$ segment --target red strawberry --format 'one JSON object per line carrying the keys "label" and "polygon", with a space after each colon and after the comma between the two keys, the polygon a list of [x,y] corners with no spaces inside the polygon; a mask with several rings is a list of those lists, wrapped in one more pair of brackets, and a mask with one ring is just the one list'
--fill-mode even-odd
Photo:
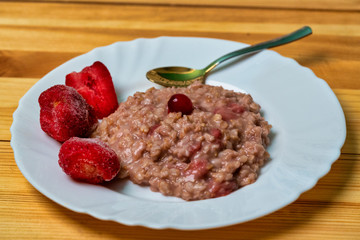
{"label": "red strawberry", "polygon": [[205,159],[200,158],[196,159],[193,159],[188,166],[188,167],[185,172],[186,174],[186,175],[194,177],[192,178],[194,179],[200,179],[204,177],[209,171],[209,165],[207,160]]}
{"label": "red strawberry", "polygon": [[212,128],[211,130],[210,128],[210,134],[216,138],[214,139],[220,139],[222,137],[222,133],[220,129],[216,128]]}
{"label": "red strawberry", "polygon": [[112,180],[118,173],[120,169],[120,163],[116,154],[110,147],[99,139],[89,138],[81,138],[73,137],[62,144],[59,154],[59,164],[60,166],[66,174],[77,180],[96,184]]}
{"label": "red strawberry", "polygon": [[63,142],[74,136],[85,137],[93,130],[97,123],[97,119],[92,108],[78,92],[73,88],[63,85],[56,85],[42,92],[38,100],[40,107],[40,124],[43,131],[53,138],[60,142]]}
{"label": "red strawberry", "polygon": [[212,179],[209,183],[209,189],[212,198],[215,198],[228,195],[229,194],[237,189],[237,187],[236,183],[227,181],[223,182],[220,183],[213,180]]}
{"label": "red strawberry", "polygon": [[72,72],[66,76],[66,85],[73,87],[77,90],[94,109],[96,115],[99,120],[109,115],[115,111],[118,107],[118,103],[116,94],[110,73],[104,64],[98,61],[93,63],[93,65],[86,67],[80,72]]}

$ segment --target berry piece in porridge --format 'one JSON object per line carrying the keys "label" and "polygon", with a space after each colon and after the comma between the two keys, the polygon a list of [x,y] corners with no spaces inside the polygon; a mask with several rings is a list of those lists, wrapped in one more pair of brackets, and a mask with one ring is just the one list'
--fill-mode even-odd
{"label": "berry piece in porridge", "polygon": [[73,87],[81,94],[90,105],[94,108],[97,118],[101,119],[111,114],[117,109],[118,105],[117,97],[110,73],[104,64],[98,61],[93,63],[93,65],[86,67],[80,72],[72,72],[66,76],[66,85]]}
{"label": "berry piece in porridge", "polygon": [[188,177],[189,175],[191,179],[195,180],[203,178],[208,172],[210,168],[208,161],[205,159],[198,158],[200,159],[195,159],[191,161],[187,168],[185,172]]}
{"label": "berry piece in porridge", "polygon": [[73,137],[62,144],[59,154],[59,164],[65,173],[74,179],[90,183],[96,184],[112,180],[118,173],[120,169],[120,163],[116,154],[110,147],[99,139],[81,138]]}
{"label": "berry piece in porridge", "polygon": [[191,114],[194,108],[193,107],[192,101],[185,95],[183,94],[175,94],[173,95],[172,95],[168,102],[168,112],[180,112],[184,115],[188,115]]}
{"label": "berry piece in porridge", "polygon": [[221,183],[214,181],[210,181],[209,186],[209,190],[211,194],[211,197],[215,198],[218,197],[225,196],[237,189],[237,186],[235,182],[230,181],[221,182]]}
{"label": "berry piece in porridge", "polygon": [[215,114],[219,114],[221,115],[223,120],[227,121],[238,118],[239,114],[241,114],[245,111],[245,107],[240,104],[232,102],[224,106],[213,109]]}
{"label": "berry piece in porridge", "polygon": [[40,107],[40,124],[43,131],[56,140],[60,142],[63,142],[74,136],[84,137],[89,135],[96,126],[98,121],[91,106],[87,104],[85,100],[74,88],[63,85],[56,85],[42,92],[38,100]]}

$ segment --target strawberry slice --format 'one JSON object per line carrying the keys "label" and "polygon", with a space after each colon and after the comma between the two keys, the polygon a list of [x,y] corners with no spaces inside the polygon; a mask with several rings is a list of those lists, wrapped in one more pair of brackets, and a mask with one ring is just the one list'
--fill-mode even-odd
{"label": "strawberry slice", "polygon": [[66,174],[77,180],[95,184],[112,180],[118,173],[120,169],[120,163],[116,154],[107,144],[96,138],[83,138],[73,137],[62,144],[59,154],[59,160],[58,162],[60,166]]}
{"label": "strawberry slice", "polygon": [[118,103],[116,94],[110,73],[104,64],[96,60],[91,66],[86,67],[80,72],[72,72],[66,76],[66,85],[74,88],[84,97],[88,104],[92,106],[98,119],[101,119],[108,116],[116,110],[118,106]]}
{"label": "strawberry slice", "polygon": [[63,85],[56,85],[41,93],[38,100],[40,107],[40,124],[43,131],[53,138],[60,142],[63,142],[74,136],[83,137],[87,136],[95,129],[98,122],[95,116],[94,110],[92,108],[86,101],[74,88]]}

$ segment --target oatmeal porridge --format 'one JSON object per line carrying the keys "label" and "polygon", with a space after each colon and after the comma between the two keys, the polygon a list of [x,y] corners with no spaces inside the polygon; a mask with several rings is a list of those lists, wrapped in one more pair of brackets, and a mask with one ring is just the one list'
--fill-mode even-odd
{"label": "oatmeal porridge", "polygon": [[[97,137],[111,146],[119,157],[121,164],[120,178],[129,178],[137,184],[150,186],[151,190],[159,192],[167,196],[174,196],[189,200],[197,200],[224,196],[246,185],[253,183],[257,178],[260,169],[269,157],[266,147],[269,143],[269,133],[271,127],[260,114],[260,106],[254,102],[250,95],[223,89],[223,88],[197,83],[185,88],[170,88],[158,89],[152,88],[144,92],[138,92],[119,105],[117,111],[102,120],[92,137]],[[168,101],[175,94],[184,94],[192,101],[193,111],[189,114],[168,111]]]}

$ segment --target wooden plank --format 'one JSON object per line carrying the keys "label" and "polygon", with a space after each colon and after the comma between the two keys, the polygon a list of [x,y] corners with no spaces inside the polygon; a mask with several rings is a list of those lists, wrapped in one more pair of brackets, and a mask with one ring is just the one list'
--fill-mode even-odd
{"label": "wooden plank", "polygon": [[360,106],[360,91],[356,90],[335,89],[334,91],[337,96],[342,107],[344,111],[346,120],[347,128],[347,135],[345,143],[342,149],[343,153],[355,154],[360,154],[360,110],[359,112]]}
{"label": "wooden plank", "polygon": [[[290,32],[304,25],[309,25],[313,27],[315,36],[329,37],[329,39],[323,39],[323,43],[335,37],[341,36],[355,42],[359,40],[360,28],[359,14],[355,12],[349,12],[345,14],[339,14],[335,12],[302,11],[278,10],[276,16],[270,9],[251,9],[244,12],[240,10],[231,8],[202,8],[200,17],[196,8],[187,7],[157,6],[148,6],[100,5],[32,3],[25,3],[21,5],[1,2],[0,7],[1,11],[0,18],[0,45],[2,50],[31,50],[42,51],[83,52],[98,46],[106,45],[116,41],[130,40],[140,37],[154,37],[163,35],[176,36],[202,36],[222,38],[252,43],[251,37],[258,34],[277,36]],[[96,18],[92,15],[95,10]],[[239,39],[245,35],[249,37]]]}
{"label": "wooden plank", "polygon": [[11,137],[10,132],[10,128],[13,120],[12,115],[16,109],[19,101],[22,96],[35,84],[38,79],[13,78],[0,78],[0,140],[9,141]]}
{"label": "wooden plank", "polygon": [[[78,2],[80,3],[85,2],[117,4],[131,4],[172,5],[179,6],[183,5],[198,6],[215,6],[213,7],[222,6],[233,7],[270,8],[283,9],[281,8],[294,9],[308,9],[345,10],[352,11],[360,9],[360,1],[356,0],[319,0],[315,1],[309,0],[292,1],[280,0],[276,0],[268,1],[264,0],[258,1],[244,0],[240,1],[234,0],[224,0],[220,1],[216,0],[200,0],[196,1],[188,0],[154,0],[150,2],[147,0],[102,0],[104,1],[96,0],[75,0],[72,2]],[[67,2],[67,0],[41,0],[47,2]]]}
{"label": "wooden plank", "polygon": [[75,53],[67,52],[64,53],[60,52],[20,51],[16,51],[2,50],[2,52],[0,48],[0,65],[2,66],[0,69],[0,77],[14,77],[18,78],[22,77],[27,78],[40,78],[42,77],[53,69],[67,61],[81,54],[80,52]]}
{"label": "wooden plank", "polygon": [[[214,22],[215,24],[220,22],[249,23],[264,23],[264,20],[271,20],[267,23],[282,23],[286,24],[304,22],[302,23],[310,22],[316,24],[332,23],[328,28],[337,28],[337,25],[359,25],[360,20],[358,19],[359,11],[352,11],[342,12],[321,10],[321,11],[314,10],[310,11],[300,9],[295,11],[286,9],[277,9],[274,15],[274,9],[258,8],[242,10],[237,8],[217,7],[216,8],[203,6],[200,8],[189,6],[180,6],[166,5],[154,6],[150,5],[100,4],[76,4],[75,1],[65,1],[61,3],[35,2],[28,1],[20,4],[11,1],[7,2],[1,1],[0,4],[2,24],[6,23],[6,19],[11,18],[10,24],[17,25],[24,24],[24,18],[32,19],[29,25],[37,24],[50,26],[56,24],[62,25],[70,28],[79,26],[79,23],[84,23],[84,27],[100,26],[117,27],[116,21],[121,19],[128,22],[137,22],[148,23],[159,22],[165,20],[164,24],[168,22],[180,21],[185,22]],[[344,33],[352,27],[341,29]],[[105,25],[103,20],[110,20]],[[201,8],[201,14],[198,13]],[[96,11],[96,17],[93,15]],[[75,22],[68,21],[75,20]]]}
{"label": "wooden plank", "polygon": [[[134,239],[155,240],[178,239],[198,240],[205,236],[210,240],[215,240],[222,239],[226,240],[253,239],[274,239],[278,240],[287,239],[301,240],[301,239],[352,240],[356,239],[359,234],[359,222],[351,219],[356,219],[359,213],[358,211],[354,211],[354,207],[341,207],[331,204],[297,202],[271,215],[243,224],[211,230],[195,231],[187,231],[165,230],[160,231],[139,227],[128,227],[117,223],[98,220],[92,217],[72,212],[49,201],[45,203],[31,202],[20,204],[16,202],[9,202],[7,208],[0,206],[0,211],[6,214],[1,217],[2,223],[0,228],[3,239],[73,239],[76,235],[76,239],[82,240],[103,239]],[[38,196],[31,199],[38,200],[42,196]],[[298,232],[299,226],[301,226],[301,232]],[[333,216],[337,216],[336,220]],[[16,221],[14,225],[14,218]]]}

